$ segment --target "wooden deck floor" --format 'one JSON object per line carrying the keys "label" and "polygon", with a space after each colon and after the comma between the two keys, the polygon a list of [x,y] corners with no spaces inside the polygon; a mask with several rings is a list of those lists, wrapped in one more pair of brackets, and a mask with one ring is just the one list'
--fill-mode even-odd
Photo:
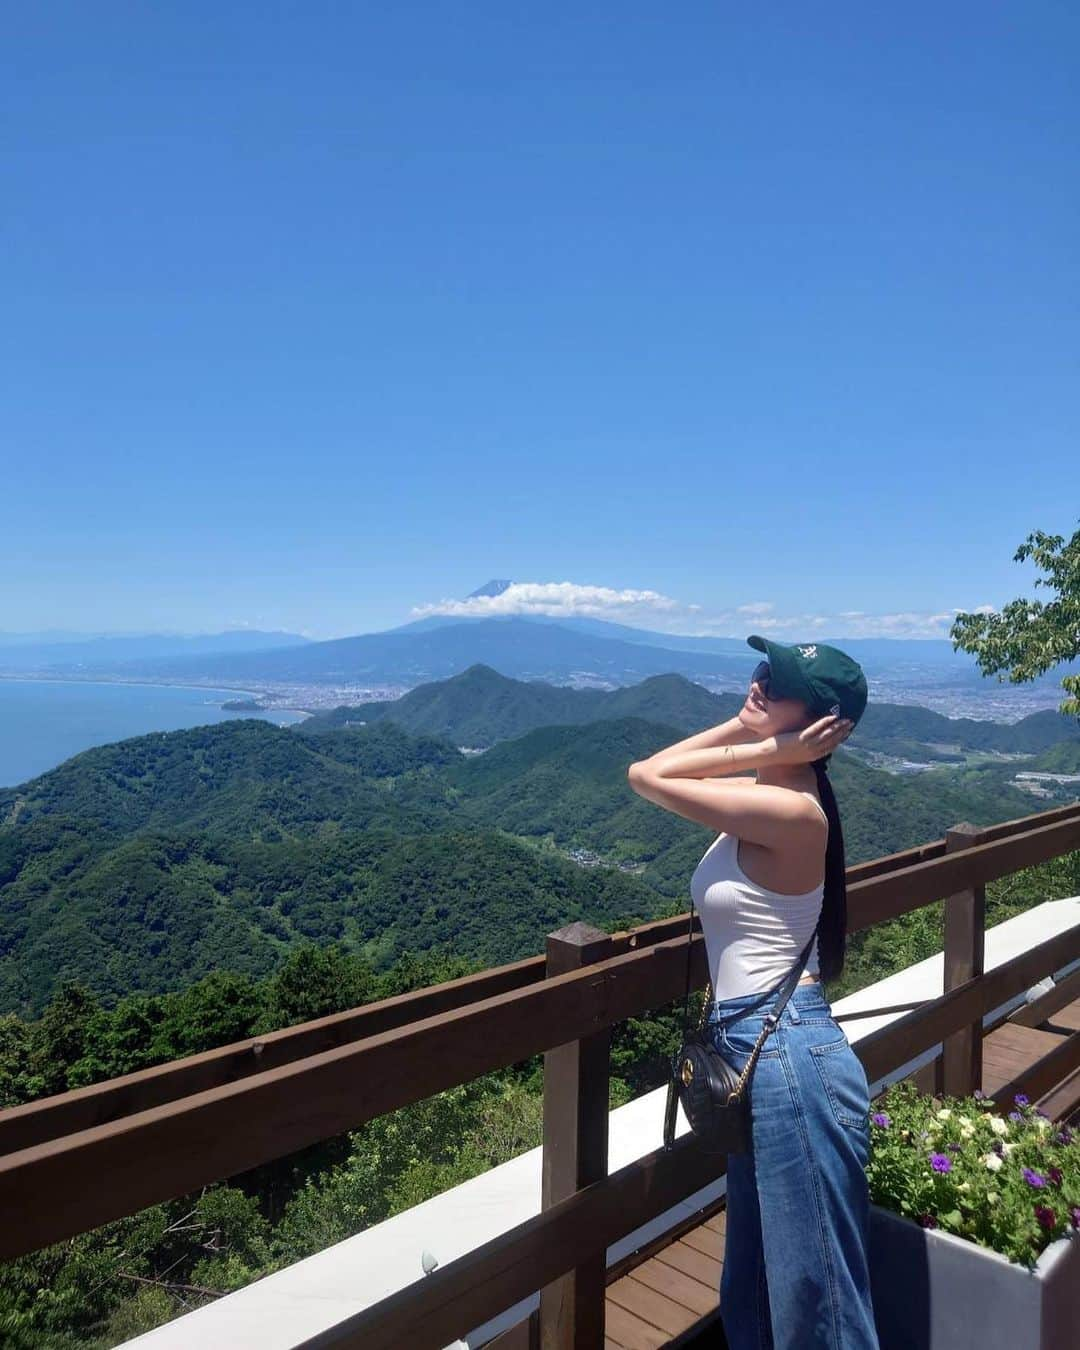
{"label": "wooden deck floor", "polygon": [[[725,1239],[725,1210],[720,1208],[703,1222],[647,1256],[642,1263],[615,1277],[606,1290],[605,1350],[657,1350],[661,1347],[701,1345],[726,1350],[726,1342],[718,1315],[718,1294]],[[1080,1029],[1080,998],[1033,1028],[1009,1021],[992,1030],[983,1040],[983,1091],[994,1092],[1061,1043],[1061,1039]],[[1054,1119],[1080,1120],[1077,1089],[1080,1075],[1079,1069],[1035,1101]]]}
{"label": "wooden deck floor", "polygon": [[654,1350],[696,1327],[706,1317],[715,1316],[723,1255],[726,1213],[722,1208],[697,1227],[690,1230],[607,1287],[605,1325],[607,1350]]}

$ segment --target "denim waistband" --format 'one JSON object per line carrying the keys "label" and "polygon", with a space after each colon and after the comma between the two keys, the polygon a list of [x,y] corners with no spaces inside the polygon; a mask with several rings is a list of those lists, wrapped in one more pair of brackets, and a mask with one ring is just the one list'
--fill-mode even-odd
{"label": "denim waistband", "polygon": [[[706,1011],[708,1022],[722,1020],[732,1021],[745,1016],[762,1016],[774,1010],[780,995],[779,987],[760,993],[755,993],[712,1001]],[[791,1009],[799,1012],[819,1009],[831,1014],[831,1006],[826,998],[822,984],[818,983],[796,986],[786,1003],[782,1016],[787,1018]]]}

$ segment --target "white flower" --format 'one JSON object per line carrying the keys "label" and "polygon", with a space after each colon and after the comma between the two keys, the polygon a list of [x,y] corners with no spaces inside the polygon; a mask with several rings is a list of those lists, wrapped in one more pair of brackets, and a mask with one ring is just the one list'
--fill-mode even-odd
{"label": "white flower", "polygon": [[997,1202],[999,1198],[999,1193],[993,1190],[992,1190],[987,1193],[987,1200],[992,1204]]}
{"label": "white flower", "polygon": [[947,1108],[943,1108],[936,1113],[938,1119],[945,1120],[949,1119],[951,1117],[952,1113],[951,1109]]}
{"label": "white flower", "polygon": [[957,1189],[961,1191],[969,1191],[971,1188],[969,1182],[965,1181],[965,1182],[959,1184]]}
{"label": "white flower", "polygon": [[983,1162],[988,1169],[996,1172],[1002,1167],[1002,1159],[995,1153],[990,1153],[983,1156]]}
{"label": "white flower", "polygon": [[996,1134],[1003,1135],[1009,1132],[1009,1122],[996,1115],[989,1116],[989,1123]]}
{"label": "white flower", "polygon": [[1016,1142],[1003,1142],[1001,1146],[1002,1148],[1003,1154],[1007,1156],[1016,1146]]}
{"label": "white flower", "polygon": [[960,1126],[960,1132],[962,1137],[969,1140],[975,1133],[974,1127],[969,1122],[962,1122]]}
{"label": "white flower", "polygon": [[1035,1117],[1035,1123],[1037,1128],[1044,1133],[1052,1127],[1050,1121],[1044,1117]]}

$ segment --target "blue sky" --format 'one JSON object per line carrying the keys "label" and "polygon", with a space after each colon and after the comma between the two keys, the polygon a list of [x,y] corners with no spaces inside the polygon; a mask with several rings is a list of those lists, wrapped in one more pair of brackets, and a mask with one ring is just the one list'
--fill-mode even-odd
{"label": "blue sky", "polygon": [[6,210],[0,272],[5,314],[0,421],[6,467],[0,517],[0,629],[205,631],[246,624],[329,636],[393,626],[499,576],[523,583],[514,603],[686,632],[944,636],[951,613],[1045,592],[1012,554],[1033,529],[1071,536],[1080,516],[1077,374],[1080,14],[1065,3],[739,6],[710,3],[439,4],[41,3],[8,8],[1,107]]}

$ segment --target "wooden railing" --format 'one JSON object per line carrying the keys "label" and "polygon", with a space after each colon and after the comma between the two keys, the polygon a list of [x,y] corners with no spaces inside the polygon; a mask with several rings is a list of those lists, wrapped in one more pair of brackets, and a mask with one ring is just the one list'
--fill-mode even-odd
{"label": "wooden railing", "polygon": [[[492,1070],[545,1053],[543,1203],[540,1214],[308,1342],[318,1347],[444,1346],[540,1288],[541,1342],[546,1347],[601,1346],[606,1248],[723,1174],[724,1161],[702,1154],[690,1134],[607,1175],[608,1045],[612,1025],[683,997],[686,978],[686,916],[608,936],[580,923],[549,937],[547,954],[0,1113],[0,1259],[14,1257],[288,1154]],[[879,1080],[940,1042],[938,1087],[962,1095],[978,1083],[983,1016],[1080,957],[1080,925],[1047,940],[986,974],[983,968],[984,892],[986,882],[1080,848],[1080,803],[980,829],[959,824],[941,840],[848,869],[848,930],[855,932],[945,899],[945,992],[858,1041],[855,1048],[871,1081]],[[1080,1033],[1064,1041],[1052,1070],[1062,1077],[1080,1064]],[[696,928],[691,947],[691,982],[698,989],[706,980],[703,938]]]}

